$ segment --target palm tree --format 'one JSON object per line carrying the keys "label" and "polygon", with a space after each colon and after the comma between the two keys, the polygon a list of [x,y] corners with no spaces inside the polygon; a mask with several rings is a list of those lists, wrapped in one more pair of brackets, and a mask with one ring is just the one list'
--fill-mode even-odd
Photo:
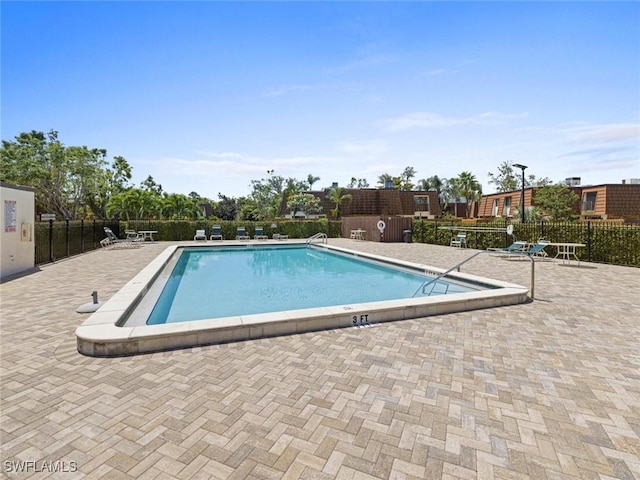
{"label": "palm tree", "polygon": [[459,185],[459,178],[454,178],[445,180],[444,185],[442,189],[442,197],[446,206],[453,200],[454,202],[454,214],[457,219],[457,215],[458,201],[461,195]]}
{"label": "palm tree", "polygon": [[163,200],[163,207],[162,209],[165,216],[174,219],[193,219],[197,218],[199,210],[198,209],[197,202],[190,198],[182,194],[168,194]]}
{"label": "palm tree", "polygon": [[122,191],[111,196],[106,205],[105,210],[106,215],[111,218],[117,217],[118,218],[123,218],[127,220],[127,223],[130,219],[130,215],[129,204],[127,196],[126,191]]}
{"label": "palm tree", "polygon": [[312,185],[321,179],[319,178],[321,177],[313,176],[312,174],[308,174],[307,178],[307,182],[309,186],[309,190],[312,190]]}
{"label": "palm tree", "polygon": [[345,193],[345,189],[341,187],[335,187],[330,190],[329,195],[329,200],[334,204],[335,208],[331,211],[334,219],[338,219],[340,212],[340,207],[343,201],[352,199],[352,194]]}
{"label": "palm tree", "polygon": [[469,207],[474,205],[475,201],[481,196],[482,190],[481,186],[474,175],[472,173],[463,171],[457,179],[458,189],[460,194],[466,198],[466,218],[471,218],[471,214],[474,210]]}
{"label": "palm tree", "polygon": [[447,179],[442,180],[436,175],[433,176],[428,178],[419,180],[417,186],[420,190],[429,191],[435,191],[437,195],[441,210],[443,212],[445,205],[444,206],[443,189]]}

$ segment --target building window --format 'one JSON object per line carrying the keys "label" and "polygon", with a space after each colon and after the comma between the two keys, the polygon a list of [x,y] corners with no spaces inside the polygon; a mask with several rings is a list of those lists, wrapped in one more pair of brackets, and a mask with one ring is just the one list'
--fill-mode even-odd
{"label": "building window", "polygon": [[508,217],[510,216],[511,198],[512,197],[505,197],[504,202],[503,211],[503,215],[504,217]]}
{"label": "building window", "polygon": [[416,212],[420,212],[422,211],[426,212],[430,211],[429,204],[429,196],[414,196],[414,207]]}
{"label": "building window", "polygon": [[597,192],[585,192],[587,193],[583,193],[582,206],[582,211],[594,211],[595,209],[596,200]]}
{"label": "building window", "polygon": [[496,217],[500,216],[499,213],[498,209],[499,207],[499,199],[497,198],[493,200],[493,204],[491,216]]}

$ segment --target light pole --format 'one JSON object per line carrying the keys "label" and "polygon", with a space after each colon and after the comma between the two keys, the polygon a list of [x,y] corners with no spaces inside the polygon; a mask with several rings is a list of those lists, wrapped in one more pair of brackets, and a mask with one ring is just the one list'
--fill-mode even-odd
{"label": "light pole", "polygon": [[521,208],[521,223],[525,223],[525,204],[524,206],[525,198],[525,169],[529,167],[526,166],[521,164],[513,164],[513,167],[520,168],[522,172],[522,179],[521,200],[520,204]]}

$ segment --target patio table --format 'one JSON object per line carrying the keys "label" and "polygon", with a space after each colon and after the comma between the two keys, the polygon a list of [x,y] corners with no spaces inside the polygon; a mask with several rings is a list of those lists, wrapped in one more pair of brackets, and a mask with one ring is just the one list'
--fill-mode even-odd
{"label": "patio table", "polygon": [[554,259],[561,257],[563,265],[566,262],[570,264],[572,257],[580,264],[580,261],[576,254],[576,249],[586,247],[586,244],[574,243],[570,243],[561,242],[557,243],[548,243],[549,246],[553,246],[557,248],[557,253]]}
{"label": "patio table", "polygon": [[153,234],[157,234],[158,232],[159,231],[151,230],[142,230],[137,232],[140,234],[144,240],[145,242],[148,238],[152,243],[154,241]]}

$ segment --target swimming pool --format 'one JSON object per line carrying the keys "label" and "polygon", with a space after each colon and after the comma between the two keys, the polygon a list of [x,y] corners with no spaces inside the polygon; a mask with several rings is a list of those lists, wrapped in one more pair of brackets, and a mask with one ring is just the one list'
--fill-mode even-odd
{"label": "swimming pool", "polygon": [[239,248],[184,248],[173,267],[165,269],[163,288],[145,323],[149,325],[301,309],[390,300],[420,296],[461,293],[480,289],[458,283],[439,281],[422,291],[424,284],[435,277],[420,272],[315,247],[293,246],[255,246]]}
{"label": "swimming pool", "polygon": [[[213,288],[232,283],[228,279],[228,271],[205,263],[221,255],[228,244],[238,251],[248,251],[247,244],[229,242],[219,246],[170,246],[76,329],[78,352],[92,356],[117,356],[220,343],[224,343],[328,329],[373,326],[380,323],[527,302],[528,289],[518,285],[456,272],[445,277],[453,287],[437,287],[467,290],[443,295],[422,295],[422,286],[427,276],[436,276],[444,270],[416,263],[406,262],[326,244],[294,249],[296,241],[289,241],[284,245],[269,241],[252,248],[260,248],[249,262],[251,273],[238,276],[243,281],[248,274],[261,279],[266,257],[290,249],[311,257],[325,267],[327,276],[342,276],[344,267],[327,267],[334,264],[324,255],[338,255],[357,265],[363,260],[371,267],[387,266],[411,277],[418,276],[421,282],[411,295],[389,299],[367,299],[348,296],[348,302],[317,306],[297,304],[294,299],[301,296],[314,297],[323,287],[323,282],[316,282],[314,287],[285,287],[286,294],[273,292],[274,284],[285,283],[284,273],[276,280],[251,282],[255,288],[261,288],[277,297],[293,298],[294,302],[276,310],[253,313],[223,312],[221,318],[206,312],[197,318],[179,320],[179,314],[173,320],[147,323],[161,293],[169,283],[170,275],[186,250],[197,259],[192,269],[205,271],[212,278]],[[326,291],[337,296],[337,290],[346,290],[345,283],[352,283],[352,291],[366,290],[361,279],[350,281],[346,278]],[[210,289],[187,298],[185,305],[197,305],[213,303]],[[315,274],[310,274],[307,267],[296,267],[296,273],[285,270],[290,277],[306,274],[312,286]],[[249,306],[245,292],[240,303]]]}

